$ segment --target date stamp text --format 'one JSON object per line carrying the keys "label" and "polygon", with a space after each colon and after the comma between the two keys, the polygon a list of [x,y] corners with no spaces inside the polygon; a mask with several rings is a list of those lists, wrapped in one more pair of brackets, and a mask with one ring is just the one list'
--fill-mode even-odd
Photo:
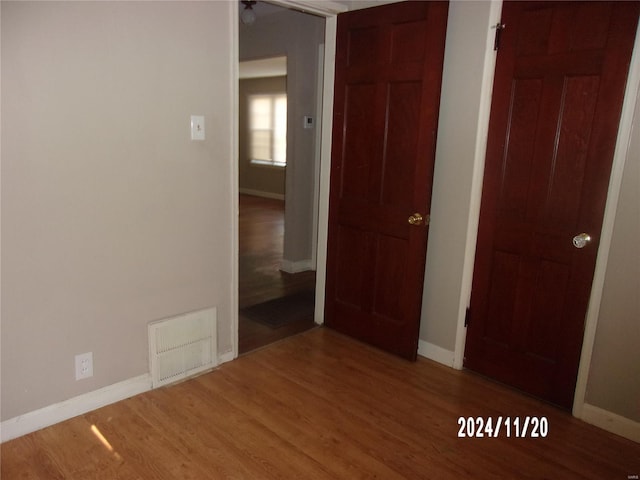
{"label": "date stamp text", "polygon": [[523,417],[499,416],[497,417],[459,417],[457,422],[459,427],[458,432],[458,438],[496,438],[500,437],[511,438],[546,438],[549,432],[549,423],[547,417],[527,416]]}

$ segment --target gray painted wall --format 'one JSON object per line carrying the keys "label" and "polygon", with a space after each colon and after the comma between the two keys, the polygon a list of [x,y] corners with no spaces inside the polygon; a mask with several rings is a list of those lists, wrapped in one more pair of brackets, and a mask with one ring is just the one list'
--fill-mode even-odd
{"label": "gray painted wall", "polygon": [[471,2],[451,2],[449,12],[445,52],[432,198],[431,219],[425,273],[420,339],[449,351],[454,351],[460,300],[464,293],[464,266],[468,224],[472,209],[471,191],[476,155],[476,140],[478,133],[481,98],[481,82],[483,77],[486,37],[490,35],[489,24],[490,2],[486,1]]}
{"label": "gray painted wall", "polygon": [[633,133],[626,160],[606,274],[586,395],[587,403],[636,421],[640,422],[640,229],[640,96],[636,103]]}
{"label": "gray painted wall", "polygon": [[[232,246],[232,128],[231,9],[235,4],[225,2],[2,2],[1,6],[2,76],[2,154],[1,167],[2,241],[1,330],[2,420],[149,372],[147,324],[151,321],[212,306],[218,307],[220,352],[231,350]],[[94,377],[75,381],[74,354],[93,351]],[[190,142],[190,114],[205,114],[206,141]]]}

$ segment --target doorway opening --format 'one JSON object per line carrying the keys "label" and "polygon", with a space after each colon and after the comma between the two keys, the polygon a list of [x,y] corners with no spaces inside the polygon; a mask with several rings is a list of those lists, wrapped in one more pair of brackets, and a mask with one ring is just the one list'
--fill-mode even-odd
{"label": "doorway opening", "polygon": [[[239,31],[240,80],[239,85],[239,143],[238,304],[238,354],[244,354],[273,342],[315,327],[316,256],[318,212],[320,126],[322,78],[322,47],[324,43],[325,18],[258,1],[253,7],[256,17],[252,24],[240,24]],[[283,114],[285,118],[286,141],[283,142]]]}
{"label": "doorway opening", "polygon": [[284,235],[284,201],[240,193],[239,205],[239,354],[244,354],[273,342],[304,331],[314,327],[315,279],[315,271],[311,270],[295,273],[289,273],[281,270]]}

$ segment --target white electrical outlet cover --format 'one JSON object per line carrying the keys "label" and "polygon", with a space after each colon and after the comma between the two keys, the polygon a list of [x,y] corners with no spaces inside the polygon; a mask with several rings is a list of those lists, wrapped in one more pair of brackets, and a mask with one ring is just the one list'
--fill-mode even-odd
{"label": "white electrical outlet cover", "polygon": [[76,380],[80,380],[86,378],[93,377],[93,357],[92,352],[88,352],[83,354],[79,354],[75,356],[75,366]]}

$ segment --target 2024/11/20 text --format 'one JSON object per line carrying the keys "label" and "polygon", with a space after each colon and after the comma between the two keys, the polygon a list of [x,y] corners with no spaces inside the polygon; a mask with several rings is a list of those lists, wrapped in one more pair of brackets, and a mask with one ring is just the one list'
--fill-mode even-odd
{"label": "2024/11/20 text", "polygon": [[547,417],[540,417],[530,416],[522,417],[498,416],[497,418],[471,417],[459,417],[457,422],[459,426],[458,435],[459,438],[471,437],[480,438],[497,438],[502,435],[507,438],[543,438],[547,437],[549,430],[549,423]]}

